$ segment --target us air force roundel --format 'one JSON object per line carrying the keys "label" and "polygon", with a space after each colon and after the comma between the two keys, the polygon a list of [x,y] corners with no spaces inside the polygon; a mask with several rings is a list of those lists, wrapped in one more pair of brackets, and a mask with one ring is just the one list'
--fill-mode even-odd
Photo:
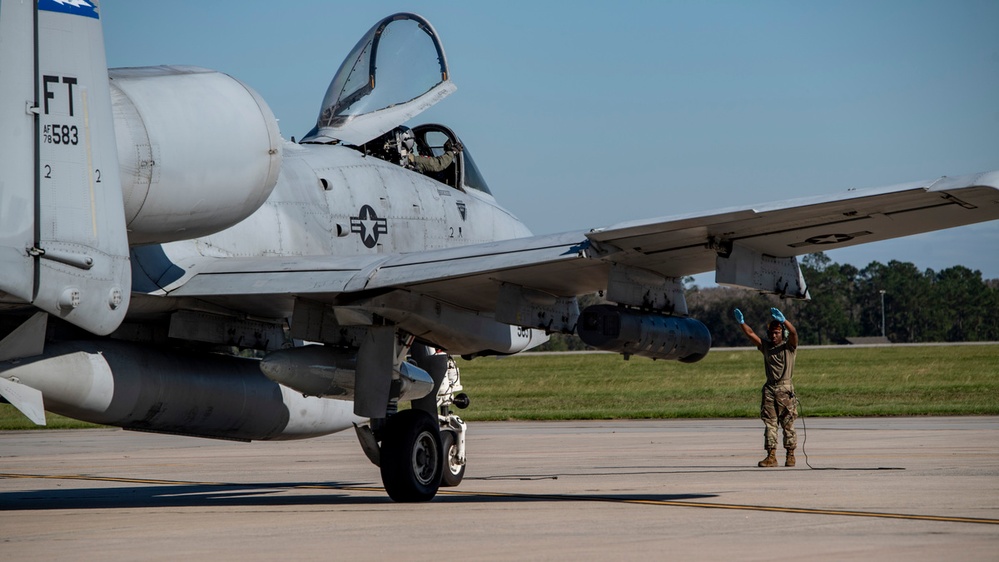
{"label": "us air force roundel", "polygon": [[790,247],[800,247],[812,245],[829,245],[838,244],[849,241],[861,236],[870,235],[870,231],[860,231],[851,233],[831,233],[818,236],[814,236],[800,242],[789,244]]}
{"label": "us air force roundel", "polygon": [[351,233],[358,233],[362,241],[366,247],[371,248],[375,247],[381,234],[387,234],[387,219],[378,217],[372,207],[368,205],[363,205],[360,210],[358,216],[350,217],[350,228]]}

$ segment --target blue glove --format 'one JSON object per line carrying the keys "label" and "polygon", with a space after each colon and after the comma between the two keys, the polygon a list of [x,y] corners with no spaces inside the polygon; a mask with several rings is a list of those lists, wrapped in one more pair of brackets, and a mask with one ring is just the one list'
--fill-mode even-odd
{"label": "blue glove", "polygon": [[771,308],[771,313],[773,318],[778,321],[782,323],[786,321],[784,316],[779,309],[775,308]]}
{"label": "blue glove", "polygon": [[744,320],[744,316],[742,312],[737,308],[735,309],[734,310],[734,314],[735,318],[740,325],[745,323]]}

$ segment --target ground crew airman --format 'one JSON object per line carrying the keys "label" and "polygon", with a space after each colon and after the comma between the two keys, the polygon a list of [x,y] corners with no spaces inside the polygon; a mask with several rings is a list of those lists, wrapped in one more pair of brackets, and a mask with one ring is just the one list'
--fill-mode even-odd
{"label": "ground crew airman", "polygon": [[762,389],[761,417],[765,425],[765,448],[768,456],[757,464],[761,467],[775,467],[778,463],[775,454],[777,444],[778,424],[783,430],[783,444],[786,451],[785,467],[795,467],[796,433],[794,429],[794,421],[797,416],[796,400],[792,383],[794,364],[798,340],[796,329],[777,308],[771,308],[772,319],[768,326],[768,339],[762,340],[744,320],[742,312],[738,309],[734,309],[734,316],[745,334],[763,354],[767,380]]}

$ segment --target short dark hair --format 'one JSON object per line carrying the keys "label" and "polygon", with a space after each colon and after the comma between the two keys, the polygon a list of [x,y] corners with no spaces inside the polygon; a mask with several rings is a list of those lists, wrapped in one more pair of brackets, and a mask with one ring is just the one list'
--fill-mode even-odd
{"label": "short dark hair", "polygon": [[769,322],[767,329],[768,331],[772,331],[775,327],[781,327],[783,330],[783,323],[775,319]]}

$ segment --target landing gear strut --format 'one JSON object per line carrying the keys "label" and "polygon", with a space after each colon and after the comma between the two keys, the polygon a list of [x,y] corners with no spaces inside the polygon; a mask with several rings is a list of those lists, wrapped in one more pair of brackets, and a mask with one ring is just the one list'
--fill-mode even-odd
{"label": "landing gear strut", "polygon": [[[457,486],[463,478],[465,470],[465,442],[466,424],[450,410],[452,406],[464,408],[470,403],[466,394],[454,394],[461,390],[458,369],[453,359],[445,353],[420,345],[414,345],[412,336],[399,347],[393,338],[382,336],[382,347],[362,348],[358,363],[358,383],[364,376],[375,377],[385,369],[375,368],[361,372],[361,359],[368,350],[368,357],[383,357],[389,346],[397,352],[390,386],[387,390],[387,406],[383,408],[384,416],[367,414],[371,419],[370,425],[354,426],[363,450],[370,460],[380,468],[383,485],[392,499],[401,502],[427,502],[435,496],[440,486]],[[406,387],[418,379],[420,373],[429,383],[432,378],[434,391],[412,400],[412,409],[398,411],[398,403],[405,394]],[[375,400],[366,400],[365,404],[377,404],[377,394],[373,392],[367,396],[375,396]],[[403,362],[407,350],[413,362]],[[377,391],[379,386],[372,384],[365,387]],[[355,413],[360,413],[355,400]],[[370,384],[378,380],[365,380]]]}
{"label": "landing gear strut", "polygon": [[469,397],[463,393],[458,393],[462,390],[459,371],[453,358],[442,353],[447,359],[447,367],[442,381],[438,386],[437,401],[438,419],[440,424],[444,456],[444,469],[441,485],[447,487],[457,487],[461,482],[465,473],[466,463],[465,438],[467,427],[464,421],[451,410],[452,406],[463,409],[469,406]]}

